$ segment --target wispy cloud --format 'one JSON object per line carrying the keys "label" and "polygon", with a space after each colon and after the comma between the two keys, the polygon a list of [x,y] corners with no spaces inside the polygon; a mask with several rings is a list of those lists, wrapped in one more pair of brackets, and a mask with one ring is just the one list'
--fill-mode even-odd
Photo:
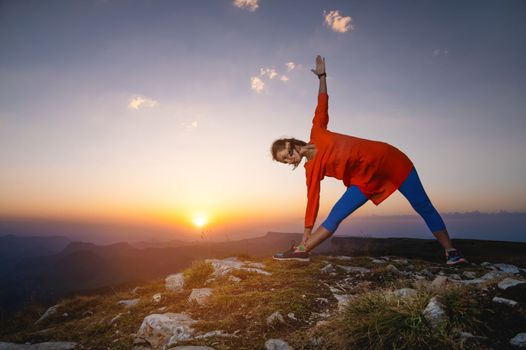
{"label": "wispy cloud", "polygon": [[280,77],[280,80],[285,82],[289,80],[289,78],[287,76],[283,75]]}
{"label": "wispy cloud", "polygon": [[296,64],[295,63],[291,61],[292,62],[288,62],[285,64],[287,68],[287,72],[288,70],[289,72],[293,70],[296,66]]}
{"label": "wispy cloud", "polygon": [[255,76],[252,76],[250,82],[251,80],[251,89],[258,93],[259,93],[263,92],[265,88],[265,84],[259,77]]}
{"label": "wispy cloud", "polygon": [[443,49],[437,48],[432,51],[432,55],[435,57],[442,55],[448,55],[449,52],[448,49]]}
{"label": "wispy cloud", "polygon": [[328,12],[324,10],[324,19],[326,24],[335,32],[344,33],[348,31],[352,31],[355,27],[351,24],[352,18],[349,16],[344,16],[340,14],[339,10],[333,10]]}
{"label": "wispy cloud", "polygon": [[261,68],[260,71],[260,75],[262,76],[266,76],[270,79],[272,79],[278,76],[278,75],[277,71],[273,68]]}
{"label": "wispy cloud", "polygon": [[237,7],[246,9],[251,12],[253,12],[257,10],[259,6],[258,1],[260,0],[234,0],[233,4]]}
{"label": "wispy cloud", "polygon": [[128,108],[136,110],[138,110],[142,108],[150,108],[154,107],[158,105],[158,101],[154,100],[154,99],[143,96],[137,95],[133,95],[129,100],[128,104]]}

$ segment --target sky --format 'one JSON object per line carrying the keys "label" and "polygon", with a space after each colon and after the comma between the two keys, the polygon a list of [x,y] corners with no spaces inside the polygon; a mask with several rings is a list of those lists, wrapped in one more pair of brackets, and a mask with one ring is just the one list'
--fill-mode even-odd
{"label": "sky", "polygon": [[[287,1],[251,0],[175,1],[150,0],[34,1],[0,0],[0,223],[47,221],[136,226],[149,238],[175,239],[207,232],[212,237],[252,235],[269,231],[302,231],[306,196],[304,168],[295,169],[273,161],[268,150],[273,140],[287,135],[308,141],[318,87],[318,80],[310,71],[317,53],[326,58],[330,116],[329,129],[340,133],[387,142],[401,149],[411,158],[434,205],[442,213],[526,213],[526,95],[525,1],[448,1]],[[379,206],[367,202],[352,217],[404,217],[415,213],[398,191]],[[346,189],[341,182],[327,177],[322,184],[319,224]],[[54,233],[63,234],[66,226],[56,225]],[[461,236],[465,229],[459,228],[451,232]],[[522,232],[509,239],[524,240]],[[426,227],[420,222],[417,230],[425,233]]]}

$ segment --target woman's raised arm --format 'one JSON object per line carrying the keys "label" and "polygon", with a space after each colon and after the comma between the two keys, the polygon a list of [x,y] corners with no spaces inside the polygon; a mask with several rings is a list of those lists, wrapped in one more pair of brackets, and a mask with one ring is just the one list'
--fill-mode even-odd
{"label": "woman's raised arm", "polygon": [[319,80],[319,94],[323,93],[327,93],[326,74],[325,62],[325,58],[322,58],[319,54],[316,58],[315,65],[315,69],[311,69],[311,70],[314,74],[318,76]]}

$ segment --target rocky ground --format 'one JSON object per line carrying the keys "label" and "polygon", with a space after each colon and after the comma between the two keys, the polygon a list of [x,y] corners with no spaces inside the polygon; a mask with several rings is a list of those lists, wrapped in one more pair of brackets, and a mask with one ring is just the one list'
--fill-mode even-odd
{"label": "rocky ground", "polygon": [[390,256],[373,257],[315,256],[310,263],[274,261],[270,259],[257,260],[246,256],[197,261],[187,270],[133,289],[95,296],[78,296],[64,300],[46,310],[35,304],[0,325],[0,349],[129,349],[140,350],[163,349],[402,349],[511,349],[526,347],[526,269],[512,265],[486,262],[455,267],[413,259]]}

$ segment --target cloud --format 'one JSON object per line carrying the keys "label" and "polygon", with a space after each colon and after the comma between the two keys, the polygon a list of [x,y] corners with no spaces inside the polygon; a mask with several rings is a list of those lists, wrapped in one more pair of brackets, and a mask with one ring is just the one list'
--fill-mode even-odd
{"label": "cloud", "polygon": [[272,79],[278,76],[278,74],[274,68],[261,68],[260,71],[260,75],[262,76],[266,76],[270,79]]}
{"label": "cloud", "polygon": [[265,87],[265,83],[258,77],[254,76],[255,77],[251,77],[251,89],[258,93],[260,93],[264,91]]}
{"label": "cloud", "polygon": [[235,7],[247,9],[248,11],[253,12],[259,7],[258,2],[260,0],[234,0],[233,3]]}
{"label": "cloud", "polygon": [[129,100],[128,107],[132,109],[138,110],[142,108],[150,108],[154,107],[158,105],[158,101],[155,100],[150,98],[138,95],[133,95]]}
{"label": "cloud", "polygon": [[437,48],[432,51],[432,55],[435,57],[442,55],[446,56],[449,52],[448,49],[443,49]]}
{"label": "cloud", "polygon": [[280,80],[285,82],[289,80],[289,78],[287,76],[283,75],[280,77]]}
{"label": "cloud", "polygon": [[285,64],[287,68],[287,72],[288,70],[289,72],[293,70],[296,66],[297,65],[293,62],[288,62]]}
{"label": "cloud", "polygon": [[324,11],[324,16],[325,22],[334,32],[344,33],[348,31],[352,31],[355,27],[351,24],[352,18],[349,16],[342,16],[338,10],[333,10],[328,12]]}

